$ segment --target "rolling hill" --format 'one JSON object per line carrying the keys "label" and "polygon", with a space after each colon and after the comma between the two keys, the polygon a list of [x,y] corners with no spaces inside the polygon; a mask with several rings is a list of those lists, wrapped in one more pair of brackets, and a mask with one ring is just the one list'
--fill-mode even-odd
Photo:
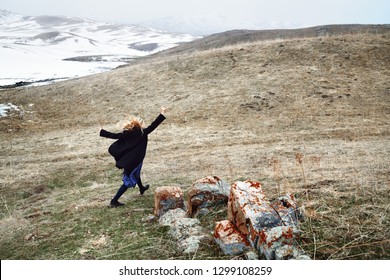
{"label": "rolling hill", "polygon": [[[0,119],[1,158],[0,181],[1,190],[0,253],[2,259],[221,259],[225,258],[214,244],[204,244],[195,257],[181,255],[161,228],[142,219],[153,212],[153,190],[159,186],[169,185],[180,186],[185,190],[196,180],[209,175],[216,175],[229,182],[249,179],[262,182],[266,195],[271,198],[287,192],[295,193],[305,212],[306,219],[302,226],[300,245],[314,259],[389,259],[389,246],[390,132],[390,85],[389,81],[390,53],[390,32],[376,32],[351,32],[347,34],[291,37],[285,38],[280,34],[266,40],[245,40],[215,43],[215,47],[195,49],[207,40],[214,41],[218,35],[192,42],[189,46],[148,57],[109,72],[38,87],[15,88],[0,91],[0,104],[12,103],[20,108]],[[140,115],[148,124],[156,117],[162,104],[168,107],[167,120],[151,135],[143,170],[143,180],[151,184],[151,190],[142,197],[129,190],[124,196],[125,208],[107,210],[107,204],[120,185],[120,171],[115,168],[107,150],[110,141],[99,137],[100,123],[106,130],[118,130],[128,115]],[[207,230],[212,231],[213,223],[227,212],[217,209],[200,221]],[[245,38],[247,32],[233,31],[229,33]]]}

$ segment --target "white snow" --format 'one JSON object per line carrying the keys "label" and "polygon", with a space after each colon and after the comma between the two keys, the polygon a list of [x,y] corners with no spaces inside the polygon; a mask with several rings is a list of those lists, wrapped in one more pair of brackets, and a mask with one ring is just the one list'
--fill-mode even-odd
{"label": "white snow", "polygon": [[[145,27],[128,25],[122,25],[98,22],[79,18],[45,16],[35,17],[28,17],[1,10],[0,11],[0,85],[11,85],[17,82],[29,82],[50,79],[68,79],[106,71],[124,64],[132,59],[144,56],[176,46],[182,42],[187,42],[199,38],[186,34],[170,33]],[[74,60],[63,60],[72,58]]]}
{"label": "white snow", "polygon": [[19,107],[15,105],[11,104],[13,103],[8,103],[6,104],[0,104],[0,118],[2,117],[6,117],[10,111],[14,110],[15,111],[20,111]]}
{"label": "white snow", "polygon": [[159,29],[166,30],[172,32],[184,32],[192,34],[202,35],[203,36],[235,29],[260,30],[279,29],[285,29],[302,27],[302,24],[288,22],[264,21],[260,18],[255,20],[253,19],[244,19],[246,18],[237,19],[215,12],[202,12],[201,14],[197,13],[183,14],[161,18],[156,20],[142,22],[142,24]]}

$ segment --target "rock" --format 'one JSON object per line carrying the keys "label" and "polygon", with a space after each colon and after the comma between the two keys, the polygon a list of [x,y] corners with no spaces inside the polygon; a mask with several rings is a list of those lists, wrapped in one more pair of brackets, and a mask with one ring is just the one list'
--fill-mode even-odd
{"label": "rock", "polygon": [[[243,248],[248,251],[251,247],[257,252],[258,256],[264,256],[264,258],[269,260],[278,259],[311,259],[294,246],[295,237],[298,232],[299,221],[302,216],[293,195],[287,194],[271,204],[266,198],[259,182],[247,181],[244,182],[238,181],[231,186],[228,204],[228,221],[217,222],[214,234],[215,241],[221,248],[224,253],[229,255],[236,254]],[[245,256],[248,258],[254,256]]]}
{"label": "rock", "polygon": [[196,213],[195,217],[199,216],[206,215],[210,214],[210,210],[207,208],[200,208]]}
{"label": "rock", "polygon": [[27,241],[34,240],[34,236],[36,236],[32,233],[28,233],[30,234],[26,234],[24,237],[24,240]]}
{"label": "rock", "polygon": [[276,212],[278,212],[279,215],[282,220],[283,225],[290,226],[294,228],[294,231],[297,231],[299,221],[303,219],[303,215],[300,210],[297,203],[296,204],[295,198],[294,196],[290,194],[286,194],[285,196],[279,197],[277,201],[272,203],[271,205]]}
{"label": "rock", "polygon": [[238,255],[242,254],[251,249],[251,246],[246,237],[242,233],[238,231],[234,224],[228,220],[217,222],[215,227],[214,234],[214,239],[224,253],[225,254],[235,256],[233,255]]}
{"label": "rock", "polygon": [[286,260],[291,258],[294,254],[294,250],[296,250],[296,248],[294,246],[290,245],[285,245],[280,247],[275,250],[275,259],[278,260]]}
{"label": "rock", "polygon": [[278,260],[293,260],[291,259],[300,260],[310,260],[310,257],[308,256],[304,253],[296,248],[295,246],[291,245],[285,245],[280,247],[275,250],[275,259]]}
{"label": "rock", "polygon": [[165,213],[169,210],[178,208],[185,209],[183,192],[181,188],[179,187],[175,187],[169,186],[171,187],[158,187],[155,191],[154,197],[155,203],[154,212],[155,216],[159,217]]}
{"label": "rock", "polygon": [[187,212],[181,208],[168,210],[168,211],[159,217],[159,224],[163,226],[170,226],[168,233],[172,238],[176,240],[179,248],[181,250],[185,253],[191,254],[195,253],[198,249],[200,244],[207,236],[205,235],[198,219],[188,218],[187,216]]}
{"label": "rock", "polygon": [[245,259],[248,260],[258,260],[259,258],[258,254],[252,250],[250,251],[245,253]]}
{"label": "rock", "polygon": [[176,208],[178,209],[174,209],[170,210],[162,215],[159,219],[159,224],[163,226],[170,226],[177,220],[188,217],[187,216],[187,212],[180,208]]}
{"label": "rock", "polygon": [[170,227],[169,233],[172,237],[178,241],[179,248],[185,252],[190,254],[195,253],[198,249],[200,243],[208,237],[203,233],[203,229],[200,225],[200,221],[198,219],[188,218],[182,218],[180,219],[174,220]]}
{"label": "rock", "polygon": [[188,218],[185,210],[185,206],[183,197],[183,193],[180,187],[158,187],[155,192],[155,206],[154,213],[156,217],[159,217],[159,224],[163,226],[169,226],[168,234],[175,240],[177,241],[178,247],[181,250],[185,253],[194,254],[198,250],[200,243],[204,241],[208,236],[204,234],[203,230],[198,219]]}
{"label": "rock", "polygon": [[230,187],[228,184],[216,176],[208,176],[208,177],[201,179],[194,183],[192,187],[188,191],[188,209],[190,218],[196,214],[203,214],[209,212],[209,208],[218,204],[227,203],[229,197]]}
{"label": "rock", "polygon": [[277,226],[272,228],[266,229],[260,232],[259,238],[257,243],[255,247],[258,249],[258,253],[264,255],[267,260],[273,260],[277,258],[275,254],[277,250],[281,250],[280,248],[286,245],[292,246],[294,241],[294,237],[293,228],[288,226]]}
{"label": "rock", "polygon": [[228,218],[237,228],[241,233],[248,236],[248,239],[251,243],[253,247],[255,247],[260,234],[264,229],[282,225],[282,222],[279,216],[270,205],[265,196],[261,188],[261,184],[257,182],[247,181],[243,182],[237,182],[232,185],[228,205]]}
{"label": "rock", "polygon": [[143,221],[141,222],[152,223],[156,221],[156,216],[152,215],[149,215],[141,220]]}
{"label": "rock", "polygon": [[172,224],[171,223],[171,228],[169,232],[171,236],[177,240],[180,240],[188,238],[192,236],[199,235],[203,235],[203,229],[200,225],[200,221],[198,219],[188,218],[183,218],[175,220],[174,220]]}
{"label": "rock", "polygon": [[295,256],[292,258],[290,259],[295,260],[311,260],[311,259],[308,255],[303,252],[300,252],[299,255]]}
{"label": "rock", "polygon": [[199,248],[200,244],[206,239],[209,238],[205,235],[201,235],[199,236],[191,236],[183,240],[179,241],[178,246],[182,249],[184,253],[191,254],[192,254],[196,253]]}

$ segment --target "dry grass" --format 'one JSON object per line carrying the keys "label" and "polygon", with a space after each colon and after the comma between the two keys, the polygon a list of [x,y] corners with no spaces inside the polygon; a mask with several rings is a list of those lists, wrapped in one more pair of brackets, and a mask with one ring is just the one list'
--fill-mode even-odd
{"label": "dry grass", "polygon": [[[149,59],[107,73],[46,86],[0,91],[0,104],[9,102],[29,109],[23,114],[0,119],[1,168],[0,173],[1,201],[0,254],[3,258],[51,259],[72,258],[193,258],[176,252],[163,230],[140,220],[153,212],[153,188],[164,185],[178,185],[186,189],[196,180],[208,175],[218,175],[231,183],[240,179],[260,180],[269,198],[288,192],[296,194],[305,209],[307,219],[302,226],[301,246],[315,259],[388,259],[390,255],[389,235],[390,143],[389,137],[390,89],[389,77],[390,53],[389,35],[362,35],[256,42],[189,54]],[[128,114],[141,115],[147,123],[154,119],[161,105],[169,106],[168,119],[151,136],[143,171],[144,180],[152,184],[152,191],[144,197],[128,192],[124,196],[125,209],[111,211],[105,207],[119,185],[120,175],[106,151],[110,141],[98,137],[99,121],[106,129],[115,130]],[[223,258],[214,244],[206,244],[195,258]]]}

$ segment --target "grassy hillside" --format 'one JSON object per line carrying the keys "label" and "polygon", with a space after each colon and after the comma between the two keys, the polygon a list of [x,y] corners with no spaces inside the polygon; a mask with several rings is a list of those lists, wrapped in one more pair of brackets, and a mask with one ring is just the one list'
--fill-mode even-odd
{"label": "grassy hillside", "polygon": [[[225,258],[213,242],[207,243],[193,256],[182,255],[167,235],[165,229],[142,220],[153,212],[153,192],[156,187],[167,185],[181,186],[185,191],[196,180],[209,175],[217,175],[230,183],[248,179],[262,181],[265,193],[271,198],[289,192],[294,193],[305,210],[306,220],[302,225],[301,246],[315,259],[388,259],[390,255],[389,235],[390,145],[390,33],[376,35],[361,34],[250,42],[208,50],[165,56],[156,56],[110,72],[45,86],[4,90],[0,92],[0,103],[11,103],[23,107],[24,111],[0,120],[0,186],[1,190],[0,259],[216,259]],[[122,200],[127,205],[119,209],[107,209],[108,203],[120,185],[120,171],[115,168],[107,150],[110,140],[98,137],[101,122],[106,130],[119,130],[127,115],[141,115],[147,124],[155,119],[162,104],[169,108],[166,121],[151,135],[143,172],[143,180],[151,184],[151,190],[141,197],[136,190],[127,191]],[[207,231],[213,231],[213,222],[227,217],[223,206],[201,220]]]}
{"label": "grassy hillside", "polygon": [[159,56],[194,52],[199,51],[203,51],[235,44],[256,42],[260,41],[277,39],[282,40],[304,38],[310,38],[322,36],[338,36],[356,34],[385,34],[389,32],[390,26],[389,24],[379,25],[364,25],[360,24],[340,25],[334,24],[336,25],[325,25],[305,28],[295,29],[256,30],[232,30],[220,33],[213,34],[191,42],[180,45],[174,48],[168,49],[155,55]]}

